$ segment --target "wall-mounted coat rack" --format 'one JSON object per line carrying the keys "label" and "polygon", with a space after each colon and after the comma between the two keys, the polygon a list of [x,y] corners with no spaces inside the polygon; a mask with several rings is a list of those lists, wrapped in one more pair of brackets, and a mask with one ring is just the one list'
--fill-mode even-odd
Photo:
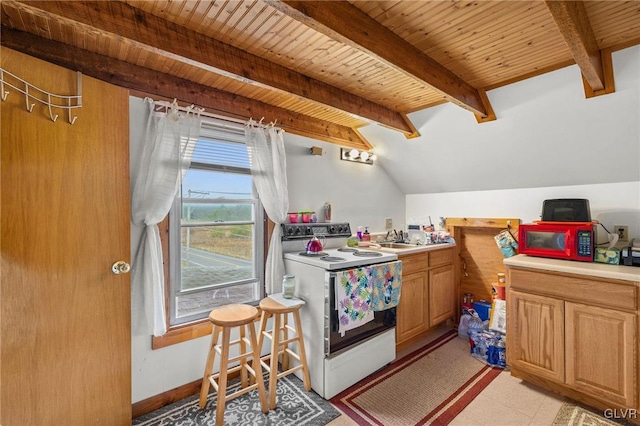
{"label": "wall-mounted coat rack", "polygon": [[58,118],[58,114],[54,114],[54,109],[58,109],[67,110],[69,123],[74,124],[77,118],[74,114],[72,117],[72,109],[82,107],[82,73],[77,71],[77,95],[67,95],[69,96],[52,94],[31,84],[0,67],[0,97],[2,101],[6,101],[10,92],[4,88],[7,86],[21,93],[25,96],[25,104],[27,111],[32,112],[36,101],[47,106],[51,120],[55,122]]}

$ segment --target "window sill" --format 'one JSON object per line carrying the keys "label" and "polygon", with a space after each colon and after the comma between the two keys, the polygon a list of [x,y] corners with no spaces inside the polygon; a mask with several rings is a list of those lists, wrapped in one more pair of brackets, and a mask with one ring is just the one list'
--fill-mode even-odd
{"label": "window sill", "polygon": [[[206,319],[201,319],[201,320],[178,326],[169,329],[165,335],[158,337],[152,335],[152,350],[160,349],[169,346],[209,335],[212,333],[212,324]],[[258,306],[254,306],[257,308],[259,315],[253,322],[260,322],[262,311]]]}
{"label": "window sill", "polygon": [[166,334],[160,337],[152,336],[152,350],[154,350],[202,337],[211,334],[212,330],[212,325],[208,320],[204,319],[203,320],[173,328],[168,330]]}

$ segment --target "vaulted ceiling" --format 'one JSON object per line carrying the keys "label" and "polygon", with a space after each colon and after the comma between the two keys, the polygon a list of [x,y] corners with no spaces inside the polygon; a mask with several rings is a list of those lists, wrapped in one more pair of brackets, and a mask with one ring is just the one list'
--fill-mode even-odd
{"label": "vaulted ceiling", "polygon": [[241,119],[264,119],[294,133],[347,146],[370,147],[357,129],[372,122],[397,130],[410,139],[418,134],[406,114],[450,101],[469,112],[469,119],[481,124],[496,117],[485,91],[576,63],[581,68],[586,97],[597,96],[615,91],[615,79],[611,65],[611,52],[640,43],[640,1],[306,1],[272,0],[248,1],[61,1],[21,2],[1,1],[2,45],[132,90],[136,94],[171,99],[199,106],[213,113]]}

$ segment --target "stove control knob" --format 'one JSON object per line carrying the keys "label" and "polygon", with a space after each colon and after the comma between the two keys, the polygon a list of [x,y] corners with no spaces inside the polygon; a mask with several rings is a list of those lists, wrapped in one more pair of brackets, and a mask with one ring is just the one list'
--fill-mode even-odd
{"label": "stove control knob", "polygon": [[300,228],[296,227],[295,226],[294,233],[295,235],[299,235],[300,233]]}
{"label": "stove control knob", "polygon": [[306,231],[306,235],[313,235],[312,227],[308,226],[307,226],[305,230]]}
{"label": "stove control knob", "polygon": [[329,232],[330,234],[334,234],[336,230],[335,228],[337,227],[334,226],[330,226],[329,228]]}

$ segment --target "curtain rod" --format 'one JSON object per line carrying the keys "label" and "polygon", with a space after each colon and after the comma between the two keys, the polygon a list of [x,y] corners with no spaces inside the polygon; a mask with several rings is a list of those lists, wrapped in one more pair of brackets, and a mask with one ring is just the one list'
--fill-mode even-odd
{"label": "curtain rod", "polygon": [[[270,126],[274,127],[277,120],[267,125],[262,124],[263,117],[258,121],[251,118],[249,120],[245,120],[221,115],[209,112],[206,112],[204,108],[192,105],[188,107],[184,107],[177,104],[177,99],[172,102],[166,101],[156,101],[147,97],[147,99],[154,103],[154,104],[167,110],[170,108],[175,108],[180,111],[185,112],[195,112],[202,116],[211,118],[236,124],[241,124],[243,127],[252,124],[259,127],[266,128]],[[237,126],[233,126],[239,129],[242,127]],[[281,131],[283,129],[276,128]]]}

